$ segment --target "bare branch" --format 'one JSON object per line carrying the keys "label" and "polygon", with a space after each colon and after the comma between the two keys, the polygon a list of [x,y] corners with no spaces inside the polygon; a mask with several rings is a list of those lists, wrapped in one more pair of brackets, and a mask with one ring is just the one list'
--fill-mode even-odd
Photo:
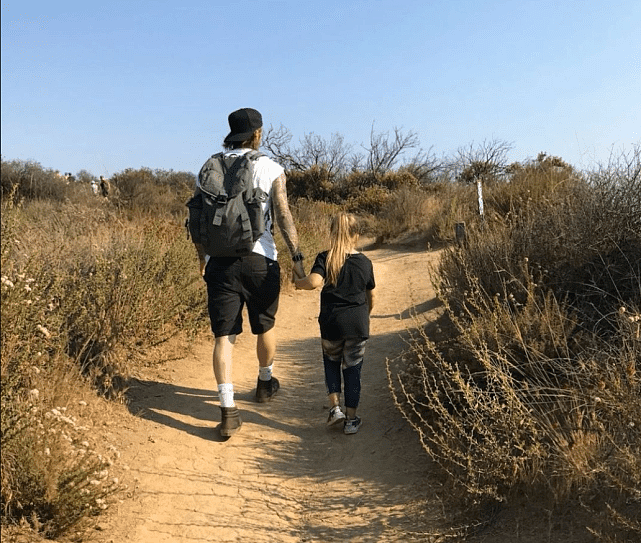
{"label": "bare branch", "polygon": [[367,169],[376,174],[381,174],[392,169],[399,157],[408,150],[419,147],[419,141],[417,135],[412,130],[405,135],[400,128],[394,128],[394,134],[393,141],[390,141],[389,133],[375,133],[373,124],[370,135],[370,147],[364,149],[368,152],[367,161]]}
{"label": "bare branch", "polygon": [[512,144],[501,140],[494,139],[492,140],[485,140],[480,144],[476,145],[473,143],[466,147],[459,148],[457,152],[454,160],[450,165],[455,177],[460,181],[467,183],[476,182],[477,180],[486,181],[495,180],[501,177],[505,173],[507,166],[507,154],[512,148]]}

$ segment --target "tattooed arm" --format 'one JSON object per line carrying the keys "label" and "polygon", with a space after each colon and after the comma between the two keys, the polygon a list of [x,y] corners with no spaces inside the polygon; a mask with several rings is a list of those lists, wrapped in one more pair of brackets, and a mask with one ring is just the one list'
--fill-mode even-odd
{"label": "tattooed arm", "polygon": [[[292,257],[300,252],[298,235],[288,203],[287,198],[285,174],[281,174],[273,183],[272,188],[272,193],[273,205],[276,221],[285,242],[289,250]],[[302,261],[298,261],[293,264],[295,273],[298,277],[304,277],[305,273]]]}

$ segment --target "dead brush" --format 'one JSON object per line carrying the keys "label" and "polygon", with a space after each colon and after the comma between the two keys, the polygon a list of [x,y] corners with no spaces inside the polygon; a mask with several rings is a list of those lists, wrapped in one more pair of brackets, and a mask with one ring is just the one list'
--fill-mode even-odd
{"label": "dead brush", "polygon": [[403,234],[419,232],[429,239],[434,240],[438,238],[438,231],[434,219],[443,215],[442,204],[443,200],[417,186],[403,186],[391,193],[390,200],[378,214],[376,223],[378,240],[386,241],[391,240]]}
{"label": "dead brush", "polygon": [[137,225],[106,208],[102,212],[68,204],[33,202],[20,206],[8,197],[2,205],[2,324],[1,329],[2,399],[2,525],[25,523],[48,537],[57,537],[109,505],[109,498],[120,489],[109,467],[118,455],[105,444],[96,428],[92,412],[104,417],[105,407],[93,409],[91,404],[102,401],[91,387],[96,385],[103,393],[118,396],[125,378],[135,370],[134,363],[145,360],[145,351],[177,333],[201,329],[206,321],[203,284],[198,272],[196,253],[179,225],[162,219],[139,216]]}
{"label": "dead brush", "polygon": [[[51,407],[49,395],[56,392],[50,385],[62,365],[58,364],[56,368],[43,371],[40,375],[40,388],[33,388],[18,398],[14,390],[10,398],[3,393],[2,438],[2,502],[3,524],[26,523],[34,530],[47,537],[58,537],[86,519],[108,508],[122,487],[111,468],[119,455],[117,449],[103,447],[96,443],[82,413],[85,402],[80,400],[70,407],[65,406]],[[3,391],[7,383],[3,381]]]}
{"label": "dead brush", "polygon": [[[614,345],[584,334],[580,342],[585,348],[577,354],[576,338],[564,343],[576,325],[575,319],[552,298],[537,299],[532,292],[525,311],[518,312],[506,302],[491,297],[461,318],[452,318],[458,333],[457,342],[433,343],[419,327],[419,336],[408,357],[412,360],[404,374],[389,374],[394,400],[418,434],[424,448],[446,473],[472,497],[509,502],[520,488],[531,488],[547,494],[551,509],[558,507],[579,495],[585,506],[600,513],[607,507],[633,524],[635,505],[638,513],[641,484],[641,473],[638,452],[641,447],[641,434],[638,427],[641,416],[641,382],[638,373],[640,347],[633,330],[622,330],[622,343]],[[545,323],[552,341],[543,340],[540,325],[532,326],[532,322]],[[473,363],[460,361],[458,356],[462,351]],[[608,530],[613,533],[619,528],[611,525]]]}
{"label": "dead brush", "polygon": [[529,168],[513,186],[497,187],[508,213],[490,213],[485,222],[469,225],[467,245],[444,251],[434,284],[443,303],[451,330],[434,339],[420,326],[403,371],[388,369],[391,388],[399,408],[418,433],[425,449],[468,497],[512,502],[520,491],[541,497],[539,504],[551,512],[572,508],[589,512],[586,528],[604,541],[639,541],[641,512],[641,379],[639,375],[641,360],[641,231],[638,226],[638,154],[619,171],[599,172],[597,183],[569,174],[565,168]]}
{"label": "dead brush", "polygon": [[38,260],[25,257],[23,264],[12,258],[14,251],[24,251],[26,247],[18,240],[19,210],[8,203],[2,207],[2,277],[1,404],[1,506],[3,526],[22,522],[49,537],[56,537],[89,516],[107,507],[111,496],[119,490],[119,484],[109,470],[117,453],[103,448],[92,439],[90,427],[93,423],[84,412],[88,404],[82,397],[83,383],[78,377],[78,369],[64,352],[65,336],[52,294],[57,283],[43,271]]}

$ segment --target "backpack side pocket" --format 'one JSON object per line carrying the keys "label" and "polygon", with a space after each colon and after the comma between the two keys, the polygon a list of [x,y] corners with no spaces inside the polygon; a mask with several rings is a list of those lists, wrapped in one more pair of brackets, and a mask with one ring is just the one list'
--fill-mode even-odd
{"label": "backpack side pocket", "polygon": [[186,204],[189,211],[188,226],[190,234],[194,243],[202,244],[206,238],[206,219],[205,214],[203,211],[203,194],[198,190],[190,200]]}
{"label": "backpack side pocket", "polygon": [[264,213],[262,204],[268,200],[268,195],[261,188],[254,188],[251,195],[245,202],[252,229],[252,236],[254,241],[261,237],[265,230],[266,222],[266,217]]}

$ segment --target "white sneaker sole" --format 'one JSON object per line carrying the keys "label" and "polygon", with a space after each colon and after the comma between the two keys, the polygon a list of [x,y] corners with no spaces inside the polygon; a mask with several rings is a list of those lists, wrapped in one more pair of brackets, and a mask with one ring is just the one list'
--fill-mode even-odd
{"label": "white sneaker sole", "polygon": [[340,422],[344,422],[346,418],[344,414],[341,411],[341,416],[335,417],[327,421],[327,426],[332,426]]}

